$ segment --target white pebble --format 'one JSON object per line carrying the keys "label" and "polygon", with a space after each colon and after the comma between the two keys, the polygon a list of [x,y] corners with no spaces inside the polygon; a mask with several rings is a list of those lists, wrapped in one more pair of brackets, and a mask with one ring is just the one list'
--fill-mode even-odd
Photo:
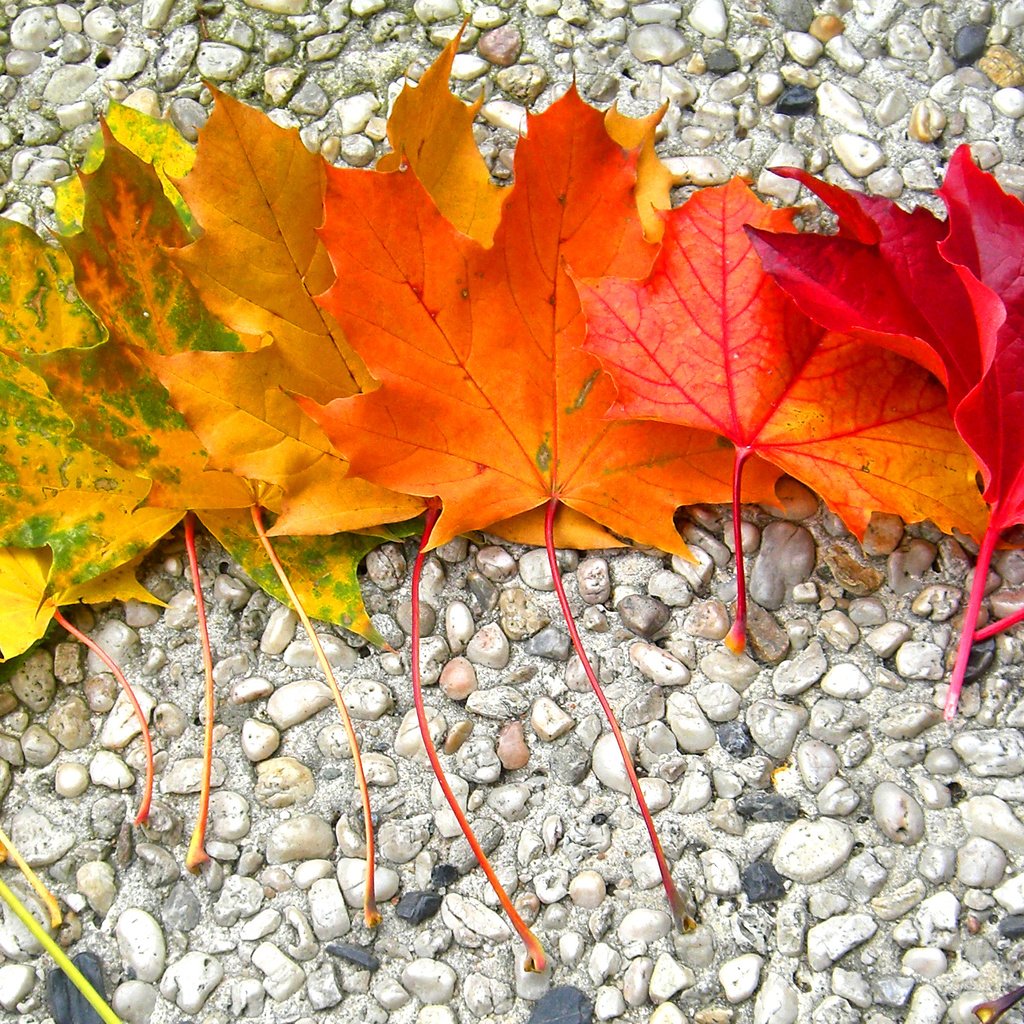
{"label": "white pebble", "polygon": [[134,774],[122,758],[108,750],[100,750],[93,756],[89,766],[89,777],[93,784],[115,790],[123,790],[131,787],[135,780]]}
{"label": "white pebble", "polygon": [[197,1013],[201,1011],[207,1000],[223,978],[224,970],[219,961],[208,953],[193,951],[186,954],[166,970],[160,982],[160,990],[165,999],[175,1002],[180,1009],[187,1013]]}
{"label": "white pebble", "polygon": [[885,155],[879,146],[871,140],[860,135],[849,133],[842,133],[832,138],[832,146],[836,156],[845,169],[854,177],[863,178],[879,168],[885,163]]}
{"label": "white pebble", "polygon": [[848,662],[843,662],[832,667],[825,675],[820,684],[821,690],[827,694],[836,698],[858,700],[867,696],[872,690],[871,682],[858,666]]}
{"label": "white pebble", "polygon": [[698,0],[689,11],[688,18],[689,24],[697,31],[708,38],[719,39],[725,39],[728,27],[728,18],[725,6],[722,0]]}
{"label": "white pebble", "polygon": [[545,742],[551,742],[568,733],[575,725],[575,719],[564,711],[550,697],[541,697],[536,700],[531,711],[531,724],[538,737]]}
{"label": "white pebble", "polygon": [[828,818],[815,820],[799,820],[788,825],[779,838],[772,860],[773,866],[787,878],[807,884],[817,882],[827,877],[845,863],[852,849],[854,840],[852,832],[846,825]]}
{"label": "white pebble", "polygon": [[275,945],[269,942],[261,942],[253,952],[251,958],[252,962],[264,975],[264,987],[273,1000],[280,1002],[285,1000],[300,990],[306,982],[305,973],[301,967],[286,955]]}
{"label": "white pebble", "polygon": [[569,895],[574,905],[587,909],[596,909],[604,900],[606,896],[606,884],[604,878],[596,871],[587,869],[579,872],[571,881],[569,885]]}
{"label": "white pebble", "polygon": [[875,819],[880,829],[891,841],[907,845],[916,843],[922,836],[924,831],[924,818],[922,808],[915,798],[893,782],[881,782],[873,791],[872,806]]}
{"label": "white pebble", "polygon": [[[337,867],[338,883],[348,907],[362,907],[364,894],[367,864],[363,858],[340,858]],[[398,892],[399,880],[398,874],[392,869],[378,864],[374,870],[374,886],[378,903],[388,900]]]}
{"label": "white pebble", "polygon": [[241,732],[241,748],[246,757],[253,762],[263,761],[272,756],[280,744],[280,733],[273,725],[254,719],[248,719],[243,725]]}
{"label": "white pebble", "polygon": [[54,778],[54,788],[56,793],[62,797],[71,798],[81,795],[89,785],[89,774],[85,766],[77,762],[67,762],[58,766]]}
{"label": "white pebble", "polygon": [[146,982],[157,982],[163,974],[166,961],[166,944],[162,930],[156,920],[149,913],[137,908],[129,908],[119,915],[115,929],[115,933],[121,958],[126,966],[131,969],[139,980]]}
{"label": "white pebble", "polygon": [[[594,773],[602,784],[613,790],[624,794],[631,792],[630,780],[623,762],[622,754],[618,746],[615,736],[611,732],[602,734],[594,746],[592,758],[592,765]],[[625,735],[626,748],[630,750],[631,757],[635,756],[637,741],[633,736]]]}
{"label": "white pebble", "polygon": [[745,1001],[756,991],[760,978],[760,974],[764,959],[756,953],[747,953],[725,962],[720,968],[718,977],[727,1001],[733,1005]]}
{"label": "white pebble", "polygon": [[411,962],[402,970],[401,981],[403,986],[414,996],[426,1004],[444,1004],[449,1002],[453,996],[457,979],[455,971],[447,964],[431,959],[420,957]]}

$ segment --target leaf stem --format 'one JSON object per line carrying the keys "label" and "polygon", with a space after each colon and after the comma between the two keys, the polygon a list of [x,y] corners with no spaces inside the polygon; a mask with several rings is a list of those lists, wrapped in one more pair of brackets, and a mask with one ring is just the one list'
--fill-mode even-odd
{"label": "leaf stem", "polygon": [[4,831],[0,828],[0,845],[4,848],[5,856],[9,854],[12,860],[46,905],[50,917],[51,927],[58,928],[62,922],[62,916],[57,900],[23,857]]}
{"label": "leaf stem", "polygon": [[726,646],[735,654],[743,654],[746,644],[746,588],[744,558],[742,540],[741,495],[742,469],[751,452],[749,447],[735,447],[734,454],[732,504],[732,514],[737,595],[736,600],[736,617],[725,639]]}
{"label": "leaf stem", "polygon": [[622,732],[613,710],[604,693],[585,650],[570,608],[559,570],[554,542],[554,517],[560,502],[554,497],[548,501],[545,517],[545,540],[551,574],[559,604],[575,650],[581,662],[591,687],[601,706],[617,743],[632,790],[644,820],[658,865],[675,924],[680,931],[693,931],[697,923],[687,914],[684,902],[673,880],[650,812],[644,797]]}
{"label": "leaf stem", "polygon": [[1008,629],[1024,621],[1024,607],[1016,612],[997,621],[989,624],[981,629],[976,631],[973,638],[974,642],[978,642],[991,638]]}
{"label": "leaf stem", "polygon": [[147,718],[132,688],[120,667],[112,659],[98,644],[75,626],[63,614],[59,608],[54,608],[54,618],[59,624],[100,659],[115,677],[133,707],[135,715],[140,725],[145,752],[146,764],[146,779],[143,796],[134,823],[139,825],[147,821],[152,798],[154,779],[154,764],[152,743]]}
{"label": "leaf stem", "polygon": [[283,588],[302,623],[332,692],[352,754],[354,771],[361,798],[367,849],[367,870],[364,894],[364,920],[368,928],[374,928],[380,923],[381,917],[376,904],[375,889],[375,847],[370,797],[355,729],[332,668],[309,618],[280,561],[265,530],[262,518],[262,508],[254,503],[251,507],[251,515],[258,536]]}
{"label": "leaf stem", "polygon": [[517,912],[478,841],[446,778],[437,753],[431,738],[423,701],[419,651],[420,633],[419,588],[426,548],[441,511],[440,503],[434,498],[427,506],[424,530],[413,567],[412,588],[411,668],[414,704],[422,740],[436,779],[469,845],[508,916],[526,948],[525,971],[542,972],[546,969],[547,961],[542,945]]}
{"label": "leaf stem", "polygon": [[0,896],[67,976],[105,1024],[123,1024],[120,1019],[99,994],[89,981],[67,956],[15,894],[4,882],[0,880]]}
{"label": "leaf stem", "polygon": [[984,596],[989,567],[1002,527],[995,524],[999,521],[998,508],[993,506],[988,526],[982,540],[975,566],[973,580],[954,665],[951,676],[944,709],[944,717],[948,722],[955,717],[969,659],[975,636],[975,627]]}
{"label": "leaf stem", "polygon": [[205,712],[202,774],[198,815],[184,863],[189,871],[196,872],[202,864],[210,860],[205,850],[205,841],[210,799],[213,752],[213,735],[215,712],[215,698],[211,647],[195,542],[195,514],[189,511],[185,518],[185,544],[190,567],[192,584],[195,597],[204,671]]}
{"label": "leaf stem", "polygon": [[994,1000],[984,1002],[973,1007],[972,1011],[982,1024],[994,1024],[1002,1018],[1004,1014],[1024,997],[1024,986],[1021,986]]}

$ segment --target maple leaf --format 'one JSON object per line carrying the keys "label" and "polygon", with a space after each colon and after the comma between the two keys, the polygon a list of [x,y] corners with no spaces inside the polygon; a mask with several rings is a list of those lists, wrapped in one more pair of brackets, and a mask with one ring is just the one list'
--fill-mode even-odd
{"label": "maple leaf", "polygon": [[[168,120],[152,117],[116,102],[111,102],[104,119],[105,126],[113,137],[136,156],[154,166],[166,197],[174,206],[184,226],[190,231],[193,223],[191,214],[172,180],[187,174],[195,159],[195,150]],[[60,233],[69,235],[81,231],[85,200],[84,184],[80,175],[73,175],[57,183],[54,188],[54,216]],[[103,135],[98,132],[92,137],[78,170],[83,174],[94,173],[102,163],[105,150]]]}
{"label": "maple leaf", "polygon": [[[970,485],[975,468],[948,415],[943,389],[915,364],[894,354],[824,330],[802,314],[764,272],[743,225],[790,232],[794,210],[776,210],[761,203],[740,180],[698,193],[667,216],[663,246],[649,278],[642,281],[603,279],[581,289],[589,327],[587,347],[598,355],[617,383],[619,397],[611,415],[659,420],[711,431],[728,439],[737,448],[733,509],[736,548],[739,552],[741,466],[751,454],[758,454],[816,490],[859,538],[874,511],[894,512],[911,521],[932,517],[943,529],[977,530],[985,510]],[[738,608],[729,646],[742,650],[745,627],[745,601],[742,566],[737,560]]]}
{"label": "maple leaf", "polygon": [[[945,707],[947,720],[955,714],[984,593],[988,567],[999,538],[1008,528],[1024,521],[1024,460],[1018,435],[1023,409],[1018,386],[1024,372],[1024,287],[1021,274],[1021,242],[1024,237],[1024,206],[973,164],[967,145],[955,152],[939,195],[949,211],[946,224],[922,209],[909,215],[888,201],[853,197],[795,171],[787,170],[837,209],[844,238],[801,236],[798,242],[762,232],[751,232],[766,267],[803,308],[828,327],[845,321],[885,343],[911,354],[946,382],[948,403],[957,430],[977,459],[990,512],[986,529],[966,531],[982,539]],[[868,278],[864,302],[858,294],[861,273],[884,275],[885,301],[875,301],[875,277]],[[1019,620],[1012,617],[983,632],[988,635]],[[847,256],[856,270],[841,267]]]}
{"label": "maple leaf", "polygon": [[[486,527],[501,534],[503,521],[546,506],[551,497],[615,533],[674,552],[686,550],[671,520],[677,506],[693,500],[714,500],[729,493],[732,464],[715,439],[660,425],[611,423],[603,418],[614,391],[595,358],[582,351],[583,324],[578,297],[564,265],[584,277],[611,273],[638,276],[648,270],[655,249],[644,241],[634,202],[635,154],[626,153],[607,136],[602,117],[572,92],[530,123],[516,153],[516,183],[504,207],[504,219],[489,250],[456,231],[440,214],[412,173],[371,174],[329,169],[324,236],[338,279],[322,299],[382,387],[325,405],[304,398],[300,404],[322,423],[333,443],[351,462],[353,473],[389,488],[443,500],[434,545],[461,533]],[[542,544],[541,520],[534,515],[523,539]],[[757,491],[769,499],[771,471],[760,475]],[[577,547],[573,532],[562,530],[557,542]]]}
{"label": "maple leaf", "polygon": [[274,534],[316,534],[358,529],[416,516],[419,506],[407,498],[347,476],[347,464],[327,440],[321,428],[281,392],[283,386],[322,400],[354,393],[369,380],[333,318],[312,299],[333,281],[333,270],[316,232],[323,218],[324,160],[306,150],[296,131],[280,129],[264,115],[215,90],[215,110],[201,133],[195,166],[178,184],[203,232],[197,240],[167,254],[192,282],[207,307],[236,331],[273,336],[272,345],[246,353],[183,352],[166,358],[151,352],[146,358],[209,453],[208,467],[275,484],[284,490]]}

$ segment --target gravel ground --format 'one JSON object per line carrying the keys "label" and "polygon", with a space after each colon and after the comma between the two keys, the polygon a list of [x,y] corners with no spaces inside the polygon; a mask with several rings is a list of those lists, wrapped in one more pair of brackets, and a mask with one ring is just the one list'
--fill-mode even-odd
{"label": "gravel ground", "polygon": [[[0,689],[0,820],[68,909],[62,941],[100,956],[113,1003],[126,1022],[328,1021],[523,1022],[556,990],[550,1021],[577,1021],[584,993],[597,1020],[763,1024],[974,1021],[968,1007],[1017,984],[1024,945],[1024,824],[1014,811],[1024,799],[1020,639],[1006,635],[980,648],[957,722],[942,722],[943,681],[974,550],[929,528],[876,517],[864,549],[798,484],[785,494],[784,516],[747,508],[753,616],[751,657],[733,658],[722,645],[735,586],[727,512],[697,508],[682,521],[697,567],[653,551],[565,553],[563,571],[607,691],[636,745],[646,791],[677,878],[691,889],[700,925],[692,935],[672,935],[655,867],[608,734],[566,641],[542,554],[498,541],[452,542],[427,564],[429,703],[451,754],[445,760],[500,873],[550,953],[550,973],[524,975],[520,952],[439,795],[409,725],[408,628],[412,547],[388,546],[367,559],[365,597],[392,654],[325,627],[372,771],[384,920],[373,935],[358,914],[364,847],[342,731],[294,617],[255,589],[212,542],[203,552],[218,684],[217,786],[207,867],[196,877],[181,869],[197,803],[202,664],[179,537],[167,540],[143,575],[169,608],[117,604],[78,612],[79,623],[116,655],[151,707],[160,775],[150,826],[131,828],[143,769],[139,738],[113,683],[76,643],[58,642],[32,656]],[[682,181],[701,186],[746,173],[766,195],[793,202],[793,185],[764,168],[798,163],[836,183],[930,207],[947,158],[964,140],[1007,189],[1024,193],[1024,3],[769,0],[626,3],[545,0],[484,6],[454,1],[148,0],[113,5],[8,3],[0,12],[0,214],[43,227],[52,222],[53,186],[77,162],[110,98],[168,117],[192,139],[209,111],[202,77],[265,109],[333,161],[367,167],[382,150],[385,112],[406,73],[415,78],[469,14],[472,19],[454,73],[466,98],[485,97],[478,138],[497,178],[506,178],[524,104],[543,108],[574,76],[585,98],[640,114],[667,100],[661,151]],[[0,1020],[48,1022],[39,952],[5,908],[0,908]],[[1024,554],[997,556],[988,605],[1003,615],[1024,601]]]}

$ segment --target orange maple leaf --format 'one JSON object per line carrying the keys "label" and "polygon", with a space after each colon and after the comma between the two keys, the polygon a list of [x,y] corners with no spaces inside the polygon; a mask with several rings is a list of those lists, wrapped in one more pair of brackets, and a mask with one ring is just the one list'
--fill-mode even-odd
{"label": "orange maple leaf", "polygon": [[[573,90],[543,114],[532,118],[516,152],[515,182],[490,249],[457,232],[438,211],[413,173],[374,174],[328,169],[324,237],[338,280],[321,299],[382,387],[372,392],[322,405],[307,398],[300,401],[350,462],[354,474],[397,491],[442,499],[443,511],[432,544],[483,527],[537,544],[544,543],[539,511],[554,497],[578,515],[558,524],[560,544],[591,546],[602,536],[597,523],[617,534],[673,552],[686,552],[672,521],[676,507],[689,501],[722,499],[730,492],[731,458],[712,436],[660,425],[613,423],[603,418],[615,392],[595,358],[582,350],[583,324],[578,296],[565,266],[581,276],[640,276],[649,269],[655,249],[644,240],[634,197],[637,157],[610,140],[600,113],[584,104]],[[773,472],[765,467],[753,484],[764,501],[772,497]]]}

